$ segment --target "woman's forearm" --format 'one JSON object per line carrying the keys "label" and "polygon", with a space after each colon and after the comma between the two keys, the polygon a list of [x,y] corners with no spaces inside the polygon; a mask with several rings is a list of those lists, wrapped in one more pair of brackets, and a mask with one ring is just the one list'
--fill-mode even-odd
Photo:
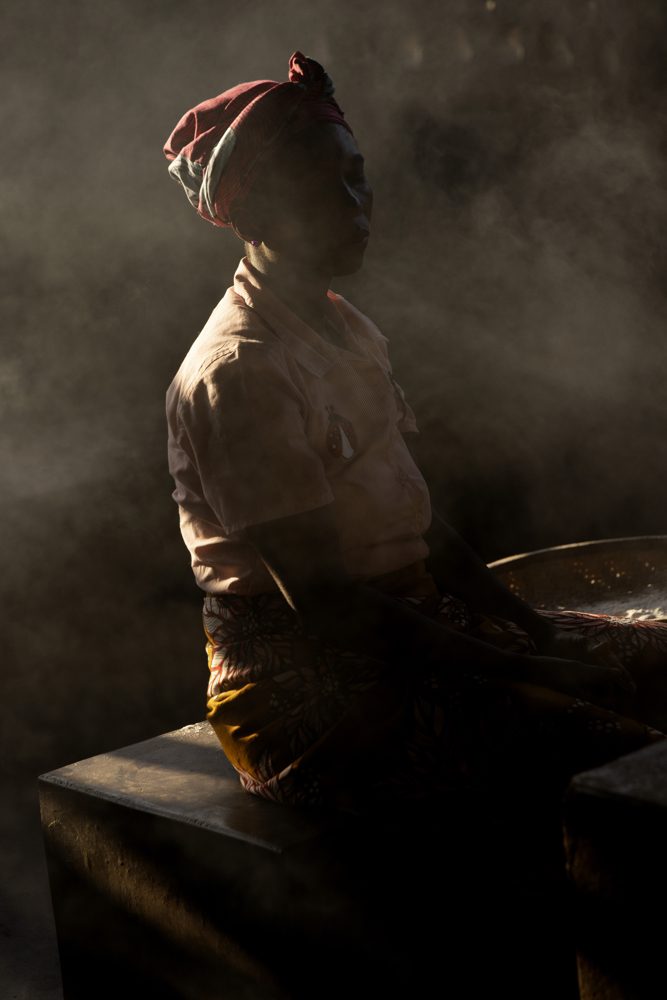
{"label": "woman's forearm", "polygon": [[626,711],[634,694],[633,679],[620,671],[560,657],[510,653],[428,618],[388,595],[369,586],[354,584],[334,593],[328,593],[325,600],[312,599],[305,615],[306,623],[319,637],[342,649],[358,651],[381,660],[399,683],[408,683],[412,668],[435,667],[444,676],[450,675],[454,681],[462,674],[476,674],[512,682],[527,682],[599,703],[622,712]]}
{"label": "woman's forearm", "polygon": [[456,671],[457,667],[475,666],[482,673],[495,674],[516,680],[530,680],[530,659],[524,655],[513,654],[428,618],[387,594],[363,584],[355,584],[351,587],[339,588],[311,594],[306,607],[302,606],[300,613],[308,628],[323,640],[382,660],[402,670],[409,670],[412,662],[436,662]]}
{"label": "woman's forearm", "polygon": [[524,601],[502,584],[496,575],[450,525],[434,509],[432,526],[426,537],[430,550],[428,568],[440,588],[463,599],[476,610],[506,618],[520,626],[540,644],[549,638],[553,630],[552,624]]}

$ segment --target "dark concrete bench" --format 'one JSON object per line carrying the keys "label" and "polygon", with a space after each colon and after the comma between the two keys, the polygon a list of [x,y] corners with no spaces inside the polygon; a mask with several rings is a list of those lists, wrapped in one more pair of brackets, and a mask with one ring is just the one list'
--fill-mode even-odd
{"label": "dark concrete bench", "polygon": [[569,886],[565,873],[563,842],[544,844],[529,802],[525,817],[500,821],[462,800],[444,803],[441,815],[390,815],[375,819],[286,808],[245,794],[206,721],[39,776],[40,803],[66,1000],[140,995],[195,1000],[284,1000],[288,998],[378,997],[432,995],[455,998],[498,995],[545,1000],[569,1000],[578,996]]}

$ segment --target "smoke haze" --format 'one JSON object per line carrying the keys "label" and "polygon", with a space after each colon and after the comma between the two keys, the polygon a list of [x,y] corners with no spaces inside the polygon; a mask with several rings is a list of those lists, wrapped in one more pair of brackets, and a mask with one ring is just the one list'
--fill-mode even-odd
{"label": "smoke haze", "polygon": [[[16,808],[6,830],[38,850],[37,773],[203,718],[206,675],[200,604],[180,534],[166,462],[164,393],[182,358],[231,280],[244,246],[233,236],[201,221],[169,176],[161,147],[182,113],[241,80],[286,78],[289,55],[297,49],[324,64],[363,154],[374,193],[373,231],[362,272],[331,282],[388,335],[394,370],[418,417],[423,468],[436,504],[487,561],[532,548],[602,537],[664,533],[667,498],[665,412],[665,231],[667,223],[665,97],[666,11],[658,0],[521,4],[499,0],[360,5],[322,2],[238,5],[166,0],[44,3],[28,0],[4,6],[1,107],[6,159],[0,198],[3,244],[0,458],[2,465],[2,597],[8,717],[3,729]],[[26,868],[22,889],[40,895]]]}

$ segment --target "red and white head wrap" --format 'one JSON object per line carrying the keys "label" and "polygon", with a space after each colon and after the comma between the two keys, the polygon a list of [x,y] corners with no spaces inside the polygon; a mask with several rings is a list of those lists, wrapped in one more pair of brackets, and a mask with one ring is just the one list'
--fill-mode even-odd
{"label": "red and white head wrap", "polygon": [[289,81],[258,80],[239,84],[217,96],[199,104],[184,114],[164,145],[165,156],[171,161],[168,169],[171,176],[182,185],[189,200],[201,217],[217,226],[231,226],[230,211],[248,191],[262,160],[278,139],[296,132],[318,119],[337,122],[353,133],[333,95],[333,83],[320,64],[297,51],[289,59]]}

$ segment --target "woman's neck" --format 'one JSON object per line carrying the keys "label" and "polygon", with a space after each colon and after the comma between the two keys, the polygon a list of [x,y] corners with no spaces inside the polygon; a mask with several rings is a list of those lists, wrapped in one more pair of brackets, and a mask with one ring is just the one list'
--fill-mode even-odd
{"label": "woman's neck", "polygon": [[327,294],[332,276],[313,269],[296,268],[292,261],[286,261],[276,256],[271,257],[268,253],[248,253],[253,265],[262,275],[274,293],[300,317],[317,328],[320,328],[329,309],[329,300]]}

